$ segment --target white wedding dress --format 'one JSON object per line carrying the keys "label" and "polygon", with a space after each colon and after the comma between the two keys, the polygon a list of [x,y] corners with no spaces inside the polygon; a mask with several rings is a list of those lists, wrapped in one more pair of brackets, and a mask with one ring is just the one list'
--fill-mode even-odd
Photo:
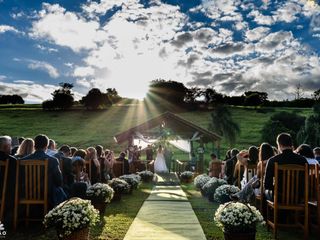
{"label": "white wedding dress", "polygon": [[157,156],[156,157],[154,165],[154,169],[155,173],[168,173],[168,169],[166,165],[164,154],[162,152],[158,152]]}

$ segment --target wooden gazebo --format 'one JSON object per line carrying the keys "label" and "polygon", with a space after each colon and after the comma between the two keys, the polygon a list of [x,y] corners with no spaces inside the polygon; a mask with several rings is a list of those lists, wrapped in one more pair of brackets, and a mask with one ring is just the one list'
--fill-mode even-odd
{"label": "wooden gazebo", "polygon": [[[219,153],[221,137],[218,135],[193,123],[170,112],[166,112],[141,124],[137,126],[131,128],[114,136],[115,141],[120,144],[127,142],[128,146],[132,146],[137,133],[141,134],[146,137],[150,136],[154,137],[154,132],[151,130],[164,127],[169,129],[177,135],[184,139],[191,140],[196,134],[197,138],[196,142],[199,142],[199,146],[204,149],[204,144],[208,143],[212,143]],[[200,151],[198,152],[199,156],[199,172],[203,172],[204,168],[204,153]],[[191,151],[194,152],[193,145],[193,141],[191,141]]]}

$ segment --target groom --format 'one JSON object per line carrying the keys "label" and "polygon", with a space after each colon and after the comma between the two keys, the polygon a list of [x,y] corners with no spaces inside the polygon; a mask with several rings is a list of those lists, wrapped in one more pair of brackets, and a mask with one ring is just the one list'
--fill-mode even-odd
{"label": "groom", "polygon": [[171,151],[170,150],[167,145],[166,145],[164,149],[164,156],[168,170],[169,170],[169,174],[171,172],[171,168],[172,156],[173,155]]}

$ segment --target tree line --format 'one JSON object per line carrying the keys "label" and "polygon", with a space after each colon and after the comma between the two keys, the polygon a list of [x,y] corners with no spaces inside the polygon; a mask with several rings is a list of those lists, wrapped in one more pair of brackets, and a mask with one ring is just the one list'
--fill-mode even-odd
{"label": "tree line", "polygon": [[24,101],[22,97],[18,95],[14,94],[16,95],[0,95],[0,104],[24,104]]}

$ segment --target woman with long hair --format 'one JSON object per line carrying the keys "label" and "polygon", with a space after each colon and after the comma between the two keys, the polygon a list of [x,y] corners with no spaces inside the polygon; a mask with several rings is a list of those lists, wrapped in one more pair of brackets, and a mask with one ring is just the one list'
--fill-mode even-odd
{"label": "woman with long hair", "polygon": [[15,157],[19,159],[31,154],[35,151],[34,146],[34,140],[30,138],[27,138],[23,140],[19,147],[15,156]]}
{"label": "woman with long hair", "polygon": [[98,158],[96,149],[94,147],[90,147],[86,149],[87,154],[85,157],[85,161],[89,163],[91,166],[91,183],[94,184],[101,181],[101,166],[99,161]]}

